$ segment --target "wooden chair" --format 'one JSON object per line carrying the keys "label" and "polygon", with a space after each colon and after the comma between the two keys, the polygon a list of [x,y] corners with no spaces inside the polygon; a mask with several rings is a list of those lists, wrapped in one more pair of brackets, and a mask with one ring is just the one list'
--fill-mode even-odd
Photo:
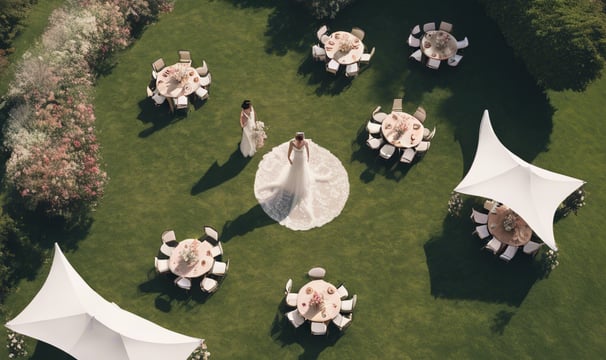
{"label": "wooden chair", "polygon": [[428,58],[426,65],[428,67],[432,69],[437,69],[440,67],[441,61],[437,59],[432,58]]}
{"label": "wooden chair", "polygon": [[420,121],[422,123],[425,121],[426,117],[426,112],[424,108],[420,106],[415,110],[415,114],[414,112],[413,116],[414,117]]}
{"label": "wooden chair", "polygon": [[185,63],[189,65],[191,65],[192,61],[190,51],[184,50],[180,50],[178,51],[179,57],[179,62],[181,63]]}
{"label": "wooden chair", "polygon": [[395,98],[394,100],[393,98],[392,111],[392,112],[396,111],[401,112],[403,108],[402,101],[403,103],[403,99],[401,98]]}
{"label": "wooden chair", "polygon": [[451,33],[453,28],[453,25],[450,23],[443,21],[441,21],[439,26],[439,30],[440,30]]}
{"label": "wooden chair", "polygon": [[430,31],[435,30],[435,22],[428,22],[423,25],[423,31],[426,32]]}

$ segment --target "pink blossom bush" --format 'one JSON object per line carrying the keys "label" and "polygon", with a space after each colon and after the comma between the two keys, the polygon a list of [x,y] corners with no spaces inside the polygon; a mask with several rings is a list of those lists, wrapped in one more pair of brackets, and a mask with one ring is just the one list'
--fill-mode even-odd
{"label": "pink blossom bush", "polygon": [[15,77],[9,88],[9,96],[14,105],[4,128],[4,146],[12,152],[6,164],[6,181],[29,210],[40,209],[53,216],[59,215],[69,219],[93,208],[102,197],[108,176],[102,169],[98,141],[95,134],[95,116],[91,97],[94,80],[101,64],[115,52],[128,46],[131,40],[131,27],[134,22],[153,17],[155,9],[170,9],[172,0],[67,0],[64,6],[54,11],[49,20],[49,26],[38,43],[26,53],[16,68]]}

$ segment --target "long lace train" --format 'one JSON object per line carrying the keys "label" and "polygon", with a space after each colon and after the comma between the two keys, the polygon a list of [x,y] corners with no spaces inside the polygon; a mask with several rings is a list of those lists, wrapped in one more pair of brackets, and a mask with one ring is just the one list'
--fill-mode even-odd
{"label": "long lace train", "polygon": [[339,160],[327,150],[307,139],[310,152],[310,160],[308,164],[305,149],[293,151],[293,166],[289,165],[287,158],[289,142],[284,143],[272,149],[269,153],[265,154],[259,165],[254,186],[255,196],[266,213],[282,225],[294,230],[306,230],[324,225],[339,215],[343,208],[349,195],[349,185],[347,173]]}

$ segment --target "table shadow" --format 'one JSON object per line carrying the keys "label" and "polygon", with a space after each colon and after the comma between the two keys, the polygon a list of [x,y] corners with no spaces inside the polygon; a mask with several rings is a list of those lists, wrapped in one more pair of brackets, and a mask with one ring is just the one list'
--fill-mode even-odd
{"label": "table shadow", "polygon": [[477,300],[487,302],[502,303],[512,306],[519,307],[536,281],[542,277],[539,263],[520,251],[508,264],[491,252],[481,249],[486,242],[473,235],[474,225],[465,214],[470,214],[471,199],[467,200],[460,217],[447,216],[443,221],[442,234],[433,237],[424,244],[424,248],[430,279],[431,294],[437,298]]}
{"label": "table shadow", "polygon": [[250,157],[245,157],[240,153],[239,146],[230,156],[228,160],[223,164],[221,165],[216,161],[210,166],[204,174],[192,188],[190,194],[195,195],[217,186],[237,176],[246,166],[252,158]]}
{"label": "table shadow", "polygon": [[49,344],[42,341],[38,341],[35,348],[33,353],[29,359],[32,360],[50,360],[48,359],[57,360],[78,360],[61,350]]}
{"label": "table shadow", "polygon": [[[328,331],[326,335],[311,335],[310,323],[307,321],[299,327],[295,329],[284,314],[294,309],[287,306],[282,302],[279,306],[277,311],[273,319],[270,329],[270,337],[281,346],[285,346],[297,343],[304,349],[303,353],[299,355],[298,359],[317,359],[324,350],[329,347],[335,346],[339,339],[346,334],[348,330],[341,331],[331,323],[328,325]],[[355,326],[353,321],[350,326]]]}
{"label": "table shadow", "polygon": [[152,126],[143,130],[139,133],[139,137],[144,138],[149,136],[160,130],[186,118],[187,117],[187,113],[183,111],[176,111],[171,114],[168,104],[165,103],[157,107],[150,98],[145,98],[138,102],[140,111],[137,117],[140,120],[144,123],[150,123]]}
{"label": "table shadow", "polygon": [[258,228],[276,223],[277,222],[269,217],[262,208],[260,204],[257,204],[246,212],[240,215],[236,219],[226,221],[221,232],[221,241],[226,242],[235,236],[241,236]]}

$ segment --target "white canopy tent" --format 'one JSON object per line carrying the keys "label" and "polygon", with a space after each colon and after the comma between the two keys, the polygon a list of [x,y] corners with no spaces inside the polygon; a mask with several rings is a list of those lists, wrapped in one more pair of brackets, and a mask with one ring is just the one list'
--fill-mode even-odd
{"label": "white canopy tent", "polygon": [[553,218],[560,203],[575,190],[584,184],[584,181],[542,169],[526,162],[508,150],[499,140],[496,136],[490,122],[488,111],[485,109],[480,125],[478,144],[474,160],[467,174],[454,190],[460,193],[493,199],[506,205],[522,217],[532,229],[539,238],[553,250],[557,250],[553,232]]}
{"label": "white canopy tent", "polygon": [[174,332],[122,309],[114,303],[107,302],[84,281],[67,260],[56,243],[55,254],[50,272],[40,291],[21,313],[5,325],[13,331],[46,342],[64,351],[79,360],[147,360],[186,359],[204,340],[187,336]]}

